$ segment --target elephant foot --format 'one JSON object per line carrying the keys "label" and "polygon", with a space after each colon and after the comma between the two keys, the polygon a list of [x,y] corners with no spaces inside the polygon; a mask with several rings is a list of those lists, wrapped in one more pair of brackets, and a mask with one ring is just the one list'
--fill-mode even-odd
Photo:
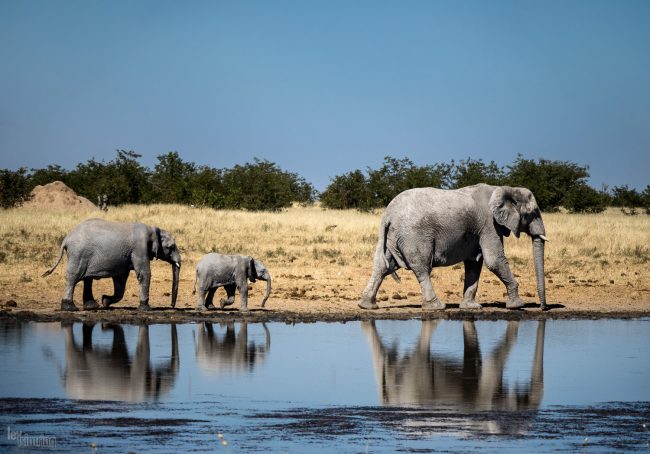
{"label": "elephant foot", "polygon": [[374,302],[368,299],[361,299],[358,303],[358,307],[362,309],[371,310],[375,310],[379,308],[379,306]]}
{"label": "elephant foot", "polygon": [[196,310],[202,312],[206,311],[209,309],[203,304],[199,304],[197,305],[196,306]]}
{"label": "elephant foot", "polygon": [[94,300],[87,300],[89,301],[84,301],[83,306],[85,311],[86,310],[95,310],[100,308],[99,304]]}
{"label": "elephant foot", "polygon": [[446,308],[446,304],[437,299],[436,300],[430,301],[423,301],[422,305],[422,309],[425,310],[442,310]]}
{"label": "elephant foot", "polygon": [[464,301],[459,304],[460,309],[482,309],[482,306],[478,303],[474,301]]}
{"label": "elephant foot", "polygon": [[250,311],[251,310],[246,307],[241,307],[239,310],[240,313],[249,313]]}
{"label": "elephant foot", "polygon": [[511,309],[518,309],[523,307],[524,306],[524,302],[518,297],[514,297],[509,300],[506,304],[506,308]]}
{"label": "elephant foot", "polygon": [[77,311],[79,310],[74,303],[70,300],[62,300],[61,303],[61,311]]}
{"label": "elephant foot", "polygon": [[215,310],[216,308],[213,303],[210,303],[206,306],[205,306],[207,310]]}
{"label": "elephant foot", "polygon": [[232,305],[234,302],[234,297],[231,301],[231,299],[220,299],[220,309],[223,309],[224,307]]}
{"label": "elephant foot", "polygon": [[111,299],[106,295],[103,295],[101,299],[101,304],[104,309],[108,309],[112,303]]}
{"label": "elephant foot", "polygon": [[153,309],[149,306],[148,301],[140,301],[139,308],[137,308],[141,311],[150,311]]}

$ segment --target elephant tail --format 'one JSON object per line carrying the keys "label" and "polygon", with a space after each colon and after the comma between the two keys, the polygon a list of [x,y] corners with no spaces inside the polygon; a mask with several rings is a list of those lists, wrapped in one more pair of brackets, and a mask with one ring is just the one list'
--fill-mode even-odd
{"label": "elephant tail", "polygon": [[388,250],[387,244],[388,230],[390,226],[390,222],[385,223],[382,221],[383,228],[381,230],[381,242],[383,250],[383,258],[387,269],[390,273],[394,280],[400,284],[401,280],[397,273],[396,261],[389,249]]}
{"label": "elephant tail", "polygon": [[194,286],[192,294],[194,295],[196,292],[196,286],[198,278],[198,269],[195,276],[195,279]]}
{"label": "elephant tail", "polygon": [[56,268],[59,264],[62,259],[64,252],[67,248],[65,241],[64,241],[61,246],[60,250],[60,254],[55,264],[40,277],[45,277],[51,274]]}

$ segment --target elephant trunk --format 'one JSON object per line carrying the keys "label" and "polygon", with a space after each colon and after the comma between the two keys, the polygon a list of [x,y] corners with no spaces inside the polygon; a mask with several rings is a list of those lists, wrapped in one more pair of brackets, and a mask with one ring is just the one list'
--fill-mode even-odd
{"label": "elephant trunk", "polygon": [[546,310],[545,278],[544,275],[544,240],[539,236],[535,236],[532,241],[533,253],[537,285],[537,292],[539,297],[541,310]]}
{"label": "elephant trunk", "polygon": [[262,307],[264,307],[267,300],[268,300],[271,290],[271,280],[270,273],[267,277],[266,282],[267,282],[266,291],[265,295],[262,301]]}
{"label": "elephant trunk", "polygon": [[180,262],[175,262],[177,263],[172,263],[173,281],[172,281],[171,304],[172,308],[174,308],[176,304],[177,299],[179,282],[180,268]]}

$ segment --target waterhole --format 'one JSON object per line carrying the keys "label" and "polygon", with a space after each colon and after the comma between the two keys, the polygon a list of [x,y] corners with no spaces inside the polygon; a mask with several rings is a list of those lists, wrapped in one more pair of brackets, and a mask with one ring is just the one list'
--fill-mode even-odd
{"label": "waterhole", "polygon": [[186,451],[275,452],[456,452],[604,451],[647,451],[650,447],[650,319],[631,320],[463,321],[391,321],[297,324],[208,323],[151,325],[24,323],[0,319],[0,448],[5,449],[112,452]]}

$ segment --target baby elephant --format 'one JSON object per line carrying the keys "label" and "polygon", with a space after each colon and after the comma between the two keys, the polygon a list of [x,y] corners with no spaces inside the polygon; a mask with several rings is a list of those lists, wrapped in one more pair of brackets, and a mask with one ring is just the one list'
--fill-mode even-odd
{"label": "baby elephant", "polygon": [[214,309],[213,298],[217,288],[224,287],[227,294],[227,299],[221,299],[220,304],[221,309],[234,303],[235,289],[240,290],[241,311],[247,311],[248,297],[248,285],[247,280],[254,282],[258,279],[266,281],[267,285],[266,293],[262,301],[262,308],[269,297],[271,289],[271,277],[265,266],[259,261],[248,256],[236,255],[227,255],[216,253],[210,253],[203,256],[197,265],[194,293],[196,293],[196,284],[198,280],[199,293],[197,304],[197,310]]}

